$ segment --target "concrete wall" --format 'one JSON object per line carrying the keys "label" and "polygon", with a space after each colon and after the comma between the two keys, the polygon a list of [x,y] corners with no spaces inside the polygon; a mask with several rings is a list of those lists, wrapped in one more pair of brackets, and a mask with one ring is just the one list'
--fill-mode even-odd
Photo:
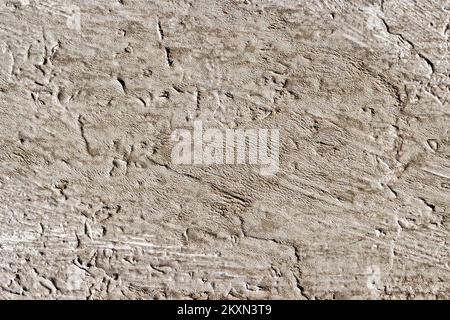
{"label": "concrete wall", "polygon": [[[345,0],[223,0],[119,0],[0,0],[0,299],[64,298],[89,299],[219,298],[326,299],[362,298],[367,299],[450,298],[450,116],[449,1]],[[196,120],[206,129],[279,130],[279,164],[274,174],[261,174],[261,164],[177,164],[173,161],[174,133],[181,129],[191,133]]]}

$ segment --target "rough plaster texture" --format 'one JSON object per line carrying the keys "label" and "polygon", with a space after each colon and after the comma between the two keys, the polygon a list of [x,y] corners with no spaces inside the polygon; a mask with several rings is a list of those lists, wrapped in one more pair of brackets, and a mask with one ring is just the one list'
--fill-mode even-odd
{"label": "rough plaster texture", "polygon": [[[210,298],[233,299],[257,298],[306,299],[368,298],[373,299],[450,298],[450,62],[448,57],[450,2],[442,0],[321,0],[226,0],[120,0],[0,0],[0,299],[60,298],[93,299],[203,299]],[[274,176],[262,176],[250,165],[173,165],[171,161],[172,130],[191,127],[196,118],[212,128],[280,128],[280,171]]]}

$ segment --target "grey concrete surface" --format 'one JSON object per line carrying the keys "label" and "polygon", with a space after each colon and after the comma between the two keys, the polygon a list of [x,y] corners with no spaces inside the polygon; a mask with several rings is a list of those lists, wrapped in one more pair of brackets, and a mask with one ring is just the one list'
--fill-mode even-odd
{"label": "grey concrete surface", "polygon": [[[0,0],[0,299],[450,299],[450,84],[449,33],[450,2],[442,0],[297,0],[146,0]],[[279,129],[279,170],[273,175],[261,175],[252,164],[174,164],[171,157],[174,130],[192,128],[194,121],[201,121],[205,127],[223,129]]]}

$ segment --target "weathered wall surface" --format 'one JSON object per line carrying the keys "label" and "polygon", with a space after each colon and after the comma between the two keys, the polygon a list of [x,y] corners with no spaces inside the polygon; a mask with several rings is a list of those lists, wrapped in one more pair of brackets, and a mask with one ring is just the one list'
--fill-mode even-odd
{"label": "weathered wall surface", "polygon": [[[0,0],[0,299],[40,298],[123,299],[178,298],[285,298],[294,299],[383,298],[450,298],[450,118],[449,1],[377,0],[277,0],[171,0],[98,0]],[[280,128],[280,168],[275,176],[262,176],[253,165],[173,165],[171,133],[178,128],[190,128],[196,119],[214,128]]]}

